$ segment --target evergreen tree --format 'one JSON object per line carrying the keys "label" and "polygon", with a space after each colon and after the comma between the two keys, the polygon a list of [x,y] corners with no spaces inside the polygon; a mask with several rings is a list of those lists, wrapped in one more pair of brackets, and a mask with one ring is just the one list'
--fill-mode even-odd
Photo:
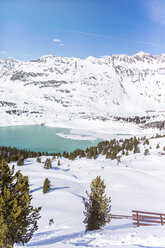
{"label": "evergreen tree", "polygon": [[12,154],[11,159],[10,157],[10,161],[17,161],[17,155],[16,154]]}
{"label": "evergreen tree", "polygon": [[92,150],[91,149],[87,152],[87,156],[85,156],[89,159],[93,158],[92,157]]}
{"label": "evergreen tree", "polygon": [[81,149],[79,156],[79,158],[85,157],[85,152],[82,150]]}
{"label": "evergreen tree", "polygon": [[47,177],[44,182],[43,188],[43,192],[44,194],[50,191],[50,188],[51,184],[49,179]]}
{"label": "evergreen tree", "polygon": [[41,158],[39,157],[38,156],[36,162],[41,163]]}
{"label": "evergreen tree", "polygon": [[158,143],[156,146],[156,149],[159,149],[160,147],[160,145]]}
{"label": "evergreen tree", "polygon": [[97,155],[97,149],[94,149],[93,156],[94,159],[96,159]]}
{"label": "evergreen tree", "polygon": [[140,153],[140,148],[137,146],[135,146],[133,151],[134,155],[136,153]]}
{"label": "evergreen tree", "polygon": [[145,142],[148,146],[149,144],[149,140],[147,138]]}
{"label": "evergreen tree", "polygon": [[[71,152],[69,156],[70,161],[71,160],[73,160],[77,157],[76,156],[75,152]],[[59,163],[58,165],[60,165]]]}
{"label": "evergreen tree", "polygon": [[30,205],[31,203],[32,197],[29,193],[29,186],[28,177],[22,175],[20,171],[14,173],[14,165],[12,169],[10,169],[7,163],[3,160],[0,164],[0,248],[12,248],[15,243],[22,243],[23,245],[29,241],[32,237],[33,233],[38,229],[37,221],[40,217],[39,212],[41,208],[34,208]]}
{"label": "evergreen tree", "polygon": [[44,168],[47,169],[53,168],[52,167],[52,163],[50,159],[51,158],[47,158],[44,164]]}
{"label": "evergreen tree", "polygon": [[91,192],[90,195],[86,190],[86,192],[88,199],[83,198],[83,202],[85,207],[85,211],[84,212],[85,218],[83,222],[86,224],[86,231],[93,230],[97,230],[106,225],[106,223],[109,223],[111,219],[110,216],[111,216],[110,213],[111,208],[110,204],[111,200],[105,194],[105,188],[104,181],[103,179],[102,181],[100,176],[97,176],[96,178],[92,180],[90,187],[91,188]]}
{"label": "evergreen tree", "polygon": [[22,166],[24,163],[24,157],[22,156],[18,159],[17,164],[18,166]]}
{"label": "evergreen tree", "polygon": [[55,154],[54,156],[53,154],[52,160],[55,160],[56,158]]}

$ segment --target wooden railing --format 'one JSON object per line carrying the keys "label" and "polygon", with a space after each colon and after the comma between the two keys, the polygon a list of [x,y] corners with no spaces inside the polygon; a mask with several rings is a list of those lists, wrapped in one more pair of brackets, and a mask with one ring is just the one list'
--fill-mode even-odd
{"label": "wooden railing", "polygon": [[142,211],[132,210],[132,216],[122,215],[116,215],[112,214],[111,217],[113,219],[131,219],[133,220],[133,224],[138,227],[141,226],[152,226],[158,224],[165,225],[165,214],[161,213],[147,212]]}
{"label": "wooden railing", "polygon": [[140,226],[150,226],[158,224],[164,225],[165,223],[165,214],[159,213],[150,212],[146,212],[140,211],[132,210],[132,214],[133,224],[137,226],[137,227]]}
{"label": "wooden railing", "polygon": [[111,217],[113,219],[132,219],[132,216],[120,215],[116,215],[112,214]]}

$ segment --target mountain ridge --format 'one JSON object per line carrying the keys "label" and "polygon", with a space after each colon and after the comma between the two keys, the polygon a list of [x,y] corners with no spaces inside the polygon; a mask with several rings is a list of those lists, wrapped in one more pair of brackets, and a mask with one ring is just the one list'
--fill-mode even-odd
{"label": "mountain ridge", "polygon": [[[108,116],[123,116],[146,115],[150,112],[156,112],[165,111],[165,101],[164,97],[165,91],[165,54],[157,55],[153,55],[142,52],[130,56],[123,54],[118,54],[96,58],[90,56],[85,59],[61,57],[52,55],[44,55],[38,59],[25,62],[9,58],[0,60],[0,88],[1,86],[0,96],[1,102],[7,102],[12,103],[0,107],[0,116],[6,119],[10,116],[16,120],[21,116],[25,119],[31,118],[38,123],[50,120],[53,122],[59,119],[70,120],[74,118],[87,119],[91,117],[97,116],[109,118]],[[37,114],[30,114],[33,112]]]}

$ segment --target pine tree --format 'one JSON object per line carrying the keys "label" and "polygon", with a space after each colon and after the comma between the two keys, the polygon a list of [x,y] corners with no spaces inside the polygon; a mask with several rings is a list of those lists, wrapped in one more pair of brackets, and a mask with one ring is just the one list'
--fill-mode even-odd
{"label": "pine tree", "polygon": [[86,190],[86,192],[88,199],[83,198],[83,202],[85,207],[85,211],[84,212],[85,218],[83,222],[86,224],[86,231],[95,230],[97,230],[106,225],[106,223],[109,223],[111,219],[110,216],[111,216],[110,213],[111,207],[110,205],[111,199],[106,196],[105,193],[105,188],[104,181],[103,179],[102,181],[100,176],[97,176],[96,178],[92,180],[90,187],[91,188],[91,192],[90,195]]}
{"label": "pine tree", "polygon": [[158,143],[156,146],[156,149],[159,149],[160,147],[160,145]]}
{"label": "pine tree", "polygon": [[18,166],[22,166],[24,163],[24,157],[22,156],[18,159],[17,164]]}
{"label": "pine tree", "polygon": [[12,248],[15,243],[22,243],[23,245],[29,241],[32,237],[33,233],[38,229],[37,221],[40,217],[39,212],[41,208],[34,208],[30,205],[31,203],[32,197],[29,193],[29,188],[28,177],[22,175],[20,171],[14,173],[14,166],[11,170],[8,165],[4,160],[0,164],[0,248]]}
{"label": "pine tree", "polygon": [[37,157],[36,162],[41,163],[41,158],[39,157]]}
{"label": "pine tree", "polygon": [[95,149],[94,148],[93,157],[95,160],[97,155],[97,150]]}
{"label": "pine tree", "polygon": [[52,167],[52,163],[50,159],[51,158],[47,158],[44,164],[44,168],[47,169],[53,168]]}
{"label": "pine tree", "polygon": [[149,140],[147,138],[145,142],[148,146],[149,144]]}
{"label": "pine tree", "polygon": [[56,156],[54,154],[52,157],[52,160],[55,160],[56,158]]}
{"label": "pine tree", "polygon": [[46,178],[43,185],[43,192],[44,194],[50,191],[50,188],[51,184],[49,179],[47,178]]}
{"label": "pine tree", "polygon": [[16,154],[12,154],[11,159],[10,157],[10,161],[17,161],[17,155]]}
{"label": "pine tree", "polygon": [[140,148],[137,146],[135,146],[133,151],[134,155],[136,153],[140,153]]}

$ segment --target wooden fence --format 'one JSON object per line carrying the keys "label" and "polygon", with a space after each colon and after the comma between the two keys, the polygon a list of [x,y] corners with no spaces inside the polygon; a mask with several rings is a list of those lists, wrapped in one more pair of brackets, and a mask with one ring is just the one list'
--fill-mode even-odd
{"label": "wooden fence", "polygon": [[147,212],[142,211],[132,210],[132,216],[122,215],[116,215],[112,214],[111,217],[113,219],[131,219],[133,220],[133,224],[138,227],[141,226],[152,226],[158,224],[164,225],[165,223],[165,214],[161,213]]}
{"label": "wooden fence", "polygon": [[120,215],[116,215],[112,214],[111,217],[113,219],[132,219],[132,216]]}
{"label": "wooden fence", "polygon": [[137,227],[140,226],[152,226],[158,224],[164,225],[165,223],[165,214],[159,213],[150,212],[146,212],[133,210],[132,209],[133,224],[137,226]]}

